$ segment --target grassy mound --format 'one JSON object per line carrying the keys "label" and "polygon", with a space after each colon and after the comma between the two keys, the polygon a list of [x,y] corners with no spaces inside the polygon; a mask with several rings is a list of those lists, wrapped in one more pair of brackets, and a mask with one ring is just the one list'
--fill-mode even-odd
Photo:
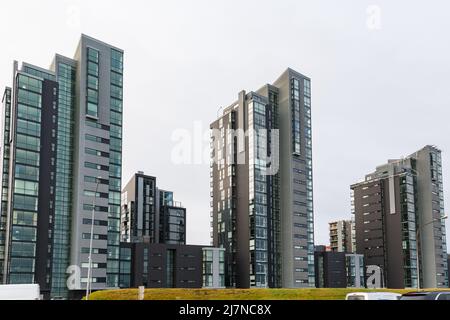
{"label": "grassy mound", "polygon": [[[403,294],[403,293],[415,291],[414,289],[383,289],[379,290],[359,289],[352,288],[348,289],[253,289],[167,289],[145,289],[145,300],[344,300],[347,293],[355,292],[367,292],[376,291],[391,292]],[[90,300],[138,300],[138,289],[122,289],[120,290],[111,290],[97,291],[90,296]]]}

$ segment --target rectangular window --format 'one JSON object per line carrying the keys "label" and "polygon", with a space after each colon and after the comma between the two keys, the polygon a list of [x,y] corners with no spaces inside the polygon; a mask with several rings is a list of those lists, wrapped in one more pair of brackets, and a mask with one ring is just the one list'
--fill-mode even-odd
{"label": "rectangular window", "polygon": [[111,52],[111,70],[116,72],[119,73],[123,73],[123,53],[119,51],[112,49]]}
{"label": "rectangular window", "polygon": [[17,132],[37,137],[41,136],[40,135],[41,128],[39,123],[29,121],[22,119],[17,119]]}
{"label": "rectangular window", "polygon": [[[95,220],[94,218],[94,225],[99,226],[108,226],[108,221],[100,220]],[[91,225],[92,223],[92,219],[83,219],[83,224],[86,225]]]}
{"label": "rectangular window", "polygon": [[109,153],[89,148],[85,148],[86,155],[87,154],[95,156],[104,157],[105,157],[109,158]]}
{"label": "rectangular window", "polygon": [[111,130],[110,133],[111,137],[114,138],[121,139],[122,137],[122,128],[121,126],[113,125],[112,123],[110,130]]}
{"label": "rectangular window", "polygon": [[36,138],[37,137],[26,136],[22,134],[17,134],[17,148],[26,149],[34,151],[40,151],[40,139]]}
{"label": "rectangular window", "polygon": [[36,108],[41,108],[42,104],[42,100],[41,95],[36,93],[20,89],[18,91],[18,103],[20,104],[24,104],[35,107]]}
{"label": "rectangular window", "polygon": [[110,141],[107,139],[92,135],[88,134],[85,135],[86,140],[87,140],[100,143],[108,144]]}
{"label": "rectangular window", "polygon": [[111,97],[121,100],[123,99],[123,92],[122,88],[114,85],[111,85]]}
{"label": "rectangular window", "polygon": [[123,86],[123,78],[122,74],[117,73],[115,72],[111,72],[111,83],[116,86],[121,87]]}
{"label": "rectangular window", "polygon": [[85,162],[85,167],[91,169],[106,171],[110,170],[108,166],[105,166],[89,162]]}
{"label": "rectangular window", "polygon": [[29,166],[18,164],[16,164],[15,169],[15,177],[21,179],[31,180],[38,181],[39,179],[39,169],[36,167]]}
{"label": "rectangular window", "polygon": [[34,266],[35,260],[32,258],[11,258],[10,267],[10,272],[13,273],[34,273],[35,269]]}
{"label": "rectangular window", "polygon": [[35,212],[31,212],[14,210],[13,213],[13,224],[17,225],[36,226],[37,226],[37,213]]}
{"label": "rectangular window", "polygon": [[18,118],[20,118],[37,122],[41,122],[41,110],[34,107],[27,106],[22,104],[18,104]]}
{"label": "rectangular window", "polygon": [[18,86],[19,88],[35,92],[40,94],[42,91],[42,83],[40,80],[26,76],[22,74],[19,74],[18,81]]}
{"label": "rectangular window", "polygon": [[111,98],[111,110],[122,113],[122,108],[123,104],[122,100],[114,99],[116,98]]}
{"label": "rectangular window", "polygon": [[89,74],[87,80],[88,84],[88,88],[96,90],[100,89],[99,88],[99,81],[97,77],[90,75]]}
{"label": "rectangular window", "polygon": [[98,104],[98,91],[96,90],[91,89],[87,89],[87,101],[91,103]]}
{"label": "rectangular window", "polygon": [[88,74],[93,76],[98,77],[99,75],[99,69],[98,64],[94,63],[95,62],[88,61]]}
{"label": "rectangular window", "polygon": [[120,126],[122,126],[122,114],[112,111],[111,112],[111,123]]}
{"label": "rectangular window", "polygon": [[98,116],[98,105],[94,103],[88,102],[87,105],[86,115],[91,116],[97,118]]}
{"label": "rectangular window", "polygon": [[38,183],[36,182],[21,180],[16,179],[15,182],[14,194],[20,194],[32,196],[37,196],[38,194]]}
{"label": "rectangular window", "polygon": [[26,165],[39,166],[39,153],[18,149],[16,151],[16,163],[24,164]]}
{"label": "rectangular window", "polygon": [[18,226],[13,226],[12,231],[12,240],[15,241],[26,241],[35,242],[36,240],[37,231],[36,228],[32,227]]}
{"label": "rectangular window", "polygon": [[36,244],[32,243],[31,243],[12,242],[11,247],[11,256],[14,257],[34,257],[35,255]]}
{"label": "rectangular window", "polygon": [[92,48],[87,48],[87,52],[88,60],[98,64],[99,62],[99,51]]}

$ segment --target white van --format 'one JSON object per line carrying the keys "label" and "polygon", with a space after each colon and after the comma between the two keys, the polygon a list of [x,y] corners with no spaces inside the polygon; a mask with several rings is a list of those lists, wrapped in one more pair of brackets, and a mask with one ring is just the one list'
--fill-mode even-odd
{"label": "white van", "polygon": [[354,293],[350,293],[346,295],[346,299],[344,300],[398,300],[401,296],[401,294],[386,292],[356,292]]}
{"label": "white van", "polygon": [[16,285],[0,285],[0,300],[41,300],[40,292],[40,288],[38,284],[18,284]]}

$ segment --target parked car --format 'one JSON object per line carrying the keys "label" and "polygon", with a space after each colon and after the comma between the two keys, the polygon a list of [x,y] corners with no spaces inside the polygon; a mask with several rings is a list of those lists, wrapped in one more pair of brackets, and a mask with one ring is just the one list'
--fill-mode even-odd
{"label": "parked car", "polygon": [[401,296],[401,294],[386,292],[356,292],[354,293],[350,293],[346,295],[346,299],[344,300],[398,300]]}
{"label": "parked car", "polygon": [[40,300],[41,298],[40,292],[40,288],[38,284],[18,284],[14,285],[0,285],[0,300]]}
{"label": "parked car", "polygon": [[445,300],[450,301],[450,291],[439,291],[435,292],[412,292],[404,294],[400,297],[400,300]]}

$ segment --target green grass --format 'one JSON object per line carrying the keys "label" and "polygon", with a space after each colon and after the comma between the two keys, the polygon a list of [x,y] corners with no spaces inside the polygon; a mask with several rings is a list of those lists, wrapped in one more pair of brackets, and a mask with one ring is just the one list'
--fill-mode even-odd
{"label": "green grass", "polygon": [[[344,300],[347,293],[355,292],[367,292],[376,291],[391,292],[403,294],[409,292],[416,291],[413,289],[382,289],[376,290],[351,288],[349,289],[145,289],[145,300]],[[90,300],[138,300],[138,289],[123,289],[121,290],[111,290],[97,291],[90,296]],[[429,289],[433,291],[438,289]]]}

